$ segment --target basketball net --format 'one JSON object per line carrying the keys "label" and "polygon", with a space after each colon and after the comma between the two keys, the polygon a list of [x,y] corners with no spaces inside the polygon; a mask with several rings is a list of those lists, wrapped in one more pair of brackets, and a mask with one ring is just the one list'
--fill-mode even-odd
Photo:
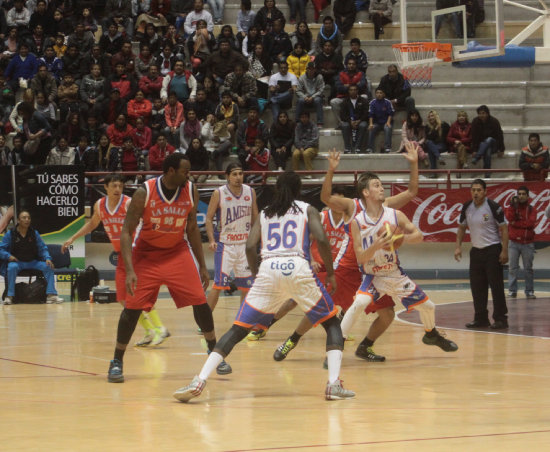
{"label": "basketball net", "polygon": [[428,42],[415,42],[417,43],[394,44],[392,46],[397,63],[404,77],[408,82],[411,87],[431,88],[432,84],[432,74],[434,63],[438,60],[451,61],[451,57],[452,45]]}

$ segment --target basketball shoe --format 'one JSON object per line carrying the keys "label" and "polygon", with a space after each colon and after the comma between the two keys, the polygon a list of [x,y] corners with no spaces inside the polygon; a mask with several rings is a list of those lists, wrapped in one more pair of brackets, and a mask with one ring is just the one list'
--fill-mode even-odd
{"label": "basketball shoe", "polygon": [[439,347],[446,352],[453,352],[458,350],[458,346],[452,341],[445,338],[443,334],[436,330],[434,327],[430,332],[426,332],[422,339],[422,343],[429,345],[435,345]]}
{"label": "basketball shoe", "polygon": [[146,334],[145,335],[142,339],[135,343],[136,348],[137,347],[146,347],[151,344],[151,343],[155,337],[155,331],[153,330],[147,330]]}
{"label": "basketball shoe", "polygon": [[247,340],[250,341],[258,341],[264,337],[266,336],[267,332],[266,330],[261,329],[259,330],[254,330],[250,332],[247,336]]}
{"label": "basketball shoe", "polygon": [[358,357],[368,361],[375,362],[383,362],[386,360],[385,356],[378,355],[374,352],[373,348],[360,344],[357,348],[355,354]]}
{"label": "basketball shoe", "polygon": [[202,380],[197,376],[195,376],[190,384],[179,389],[174,392],[173,397],[182,402],[186,403],[192,398],[200,396],[206,384],[206,381]]}
{"label": "basketball shoe", "polygon": [[3,303],[5,305],[9,305],[13,304],[13,297],[10,296],[6,296]]}
{"label": "basketball shoe", "polygon": [[281,361],[285,359],[290,351],[296,347],[297,343],[293,342],[289,337],[287,340],[276,349],[273,356],[274,360],[279,361]]}
{"label": "basketball shoe", "polygon": [[342,385],[342,380],[338,379],[335,383],[331,384],[327,382],[325,393],[326,400],[340,400],[347,399],[355,397],[355,393],[353,391],[344,389]]}
{"label": "basketball shoe", "polygon": [[122,362],[118,359],[112,359],[110,363],[108,374],[108,382],[115,383],[120,383],[124,382],[123,370],[123,366]]}
{"label": "basketball shoe", "polygon": [[154,337],[150,344],[152,346],[157,346],[163,343],[167,338],[171,336],[170,332],[164,327],[160,328],[156,328]]}

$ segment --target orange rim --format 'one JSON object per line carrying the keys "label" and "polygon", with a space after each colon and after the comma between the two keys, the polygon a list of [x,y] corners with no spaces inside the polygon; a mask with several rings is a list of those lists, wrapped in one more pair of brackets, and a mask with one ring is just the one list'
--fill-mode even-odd
{"label": "orange rim", "polygon": [[439,59],[443,61],[450,62],[452,58],[452,44],[446,43],[422,42],[417,42],[413,43],[392,44],[393,49],[398,49],[402,53],[423,52],[430,51],[434,51],[434,55]]}

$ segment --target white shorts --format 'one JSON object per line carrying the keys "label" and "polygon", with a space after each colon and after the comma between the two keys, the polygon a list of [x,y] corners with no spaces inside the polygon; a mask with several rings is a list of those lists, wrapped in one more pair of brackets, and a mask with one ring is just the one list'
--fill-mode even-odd
{"label": "white shorts", "polygon": [[255,325],[266,328],[270,325],[271,319],[287,299],[293,299],[306,314],[310,321],[315,325],[331,317],[337,313],[330,296],[323,285],[314,274],[308,261],[300,257],[280,257],[266,259],[261,263],[259,271],[253,284],[238,312],[237,317],[234,323],[249,328]]}
{"label": "white shorts", "polygon": [[236,286],[240,289],[244,289],[248,290],[251,286],[253,281],[246,257],[246,243],[231,245],[218,242],[214,258],[215,267],[214,274],[214,281],[213,288],[221,290],[230,288],[231,275],[233,275]]}

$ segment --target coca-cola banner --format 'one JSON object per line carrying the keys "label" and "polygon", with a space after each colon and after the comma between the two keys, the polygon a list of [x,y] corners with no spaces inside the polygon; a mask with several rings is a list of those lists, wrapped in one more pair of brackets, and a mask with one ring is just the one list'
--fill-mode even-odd
{"label": "coca-cola banner", "polygon": [[[459,218],[463,203],[471,199],[470,187],[454,189],[447,189],[419,188],[417,197],[401,209],[407,216],[419,229],[424,235],[424,241],[431,242],[455,242],[456,234],[459,223]],[[544,212],[550,201],[550,188],[548,184],[542,183],[529,183],[528,187],[530,191],[530,204],[537,210],[537,218],[535,232],[537,242],[550,242],[550,220],[545,216]],[[487,196],[497,202],[505,209],[509,206],[512,198],[516,193],[518,187],[525,184],[519,183],[508,183],[489,186],[487,190]],[[407,190],[407,185],[393,184],[392,189],[392,194],[396,194]],[[469,234],[464,239],[469,242]]]}

